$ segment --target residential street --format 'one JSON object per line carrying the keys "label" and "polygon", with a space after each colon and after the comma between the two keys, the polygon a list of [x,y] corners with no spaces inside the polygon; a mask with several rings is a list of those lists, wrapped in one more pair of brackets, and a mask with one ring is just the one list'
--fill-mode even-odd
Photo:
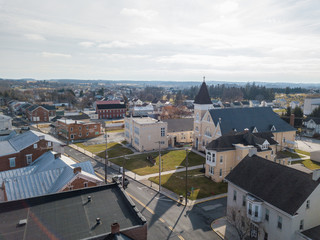
{"label": "residential street", "polygon": [[[225,215],[226,203],[226,198],[209,201],[192,206],[185,207],[152,189],[142,184],[131,179],[129,186],[126,190],[128,194],[136,204],[138,208],[146,218],[148,222],[148,239],[154,240],[163,239],[215,239],[220,240],[220,238],[217,234],[213,232],[210,225],[212,221]],[[72,148],[65,146],[65,153],[74,158],[80,161],[85,161],[90,160],[95,170],[103,177],[104,175],[104,165],[94,160]],[[112,175],[118,174],[118,172],[108,167],[108,179],[111,179]]]}

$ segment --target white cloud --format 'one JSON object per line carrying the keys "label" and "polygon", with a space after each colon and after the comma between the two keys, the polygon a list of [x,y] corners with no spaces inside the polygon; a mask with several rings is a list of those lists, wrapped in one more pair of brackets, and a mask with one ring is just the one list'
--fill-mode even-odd
{"label": "white cloud", "polygon": [[222,3],[221,4],[219,9],[222,14],[228,14],[233,12],[237,10],[238,8],[238,3],[234,1],[225,1]]}
{"label": "white cloud", "polygon": [[85,42],[80,42],[79,44],[80,46],[88,48],[93,46],[96,44],[93,42],[83,41]]}
{"label": "white cloud", "polygon": [[69,58],[73,57],[69,54],[58,53],[50,52],[42,52],[41,55],[46,58],[56,58],[54,57],[61,58]]}
{"label": "white cloud", "polygon": [[41,36],[43,35],[35,34],[24,34],[25,37],[30,40],[41,41],[46,40],[45,37]]}
{"label": "white cloud", "polygon": [[126,48],[130,46],[131,45],[127,42],[117,41],[113,41],[109,43],[103,43],[98,45],[99,48]]}
{"label": "white cloud", "polygon": [[151,19],[158,15],[158,13],[156,11],[152,10],[147,10],[133,9],[123,8],[120,13],[122,15],[128,16],[139,17],[149,19]]}

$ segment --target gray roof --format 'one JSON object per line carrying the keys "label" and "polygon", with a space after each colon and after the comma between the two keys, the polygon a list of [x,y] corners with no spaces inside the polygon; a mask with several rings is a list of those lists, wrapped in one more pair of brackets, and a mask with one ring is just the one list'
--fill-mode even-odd
{"label": "gray roof", "polygon": [[[7,219],[0,224],[0,235],[8,239],[46,239],[50,238],[55,239],[105,239],[111,232],[111,224],[117,221],[120,226],[120,231],[124,231],[133,228],[144,227],[146,223],[145,219],[126,194],[117,184],[110,184],[102,186],[64,192],[32,198],[21,200],[0,203],[0,219]],[[19,221],[26,218],[26,225],[18,225]],[[96,218],[101,218],[101,224],[96,225]],[[86,200],[91,195],[91,201]]]}
{"label": "gray roof", "polygon": [[227,175],[225,179],[230,182],[243,189],[254,196],[272,205],[293,216],[314,190],[318,187],[320,180],[316,181],[312,180],[312,175],[300,171],[254,155],[251,157],[247,156]]}
{"label": "gray roof", "polygon": [[64,156],[57,159],[51,151],[44,154],[29,166],[23,168],[0,172],[0,186],[4,181],[8,201],[16,200],[38,196],[48,194],[54,193],[60,190],[75,177],[73,170],[76,167],[81,167],[81,173],[78,174],[86,175],[88,178],[96,182],[102,182],[99,178],[95,176],[93,168],[90,161],[78,163],[76,163],[70,159]]}
{"label": "gray roof", "polygon": [[189,131],[193,131],[193,127],[194,119],[192,118],[183,118],[179,119],[166,119],[162,121],[168,123],[168,132],[176,132]]}
{"label": "gray roof", "polygon": [[195,98],[194,104],[212,104],[208,91],[207,87],[205,82],[203,82],[198,93]]}
{"label": "gray roof", "polygon": [[308,237],[308,239],[316,240],[320,240],[320,225],[317,226],[312,228],[304,231],[301,233],[304,235],[307,237]]}
{"label": "gray roof", "polygon": [[229,133],[235,129],[238,131],[242,131],[247,128],[251,131],[256,127],[259,132],[270,132],[273,125],[277,129],[273,132],[282,132],[293,131],[297,130],[280,118],[278,114],[274,112],[270,107],[255,107],[253,108],[234,108],[212,109],[209,110],[211,116],[216,126],[221,119],[220,127],[222,135]]}

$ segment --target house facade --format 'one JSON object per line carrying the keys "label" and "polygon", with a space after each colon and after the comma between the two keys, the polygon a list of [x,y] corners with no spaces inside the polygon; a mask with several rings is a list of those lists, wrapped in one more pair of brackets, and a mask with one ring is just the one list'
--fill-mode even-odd
{"label": "house facade", "polygon": [[62,152],[63,150],[61,146],[64,144],[49,135],[34,131],[27,131],[27,132],[14,136],[8,140],[0,141],[0,171],[5,171],[25,167],[29,165],[47,151],[52,150]]}
{"label": "house facade", "polygon": [[319,200],[320,195],[319,178],[320,174],[318,170],[311,175],[289,167],[275,163],[257,156],[253,155],[242,160],[226,178],[228,184],[227,215],[230,222],[241,221],[249,231],[249,238],[255,240],[291,240],[314,239],[320,239],[310,237],[319,231],[320,213]]}
{"label": "house facade", "polygon": [[315,134],[320,134],[320,119],[318,118],[308,118],[308,120],[304,122],[304,126],[306,127],[305,132],[305,134],[309,136],[313,136]]}
{"label": "house facade", "polygon": [[55,133],[62,137],[69,140],[82,140],[96,137],[102,134],[102,130],[101,123],[99,122],[88,122],[75,120],[67,119],[59,119],[56,121],[55,128]]}
{"label": "house facade", "polygon": [[125,140],[129,143],[136,149],[141,152],[143,151],[147,151],[159,149],[159,144],[161,149],[165,149],[168,148],[168,141],[167,136],[168,128],[168,124],[165,122],[148,117],[136,117],[138,118],[130,117],[125,117]]}
{"label": "house facade", "polygon": [[198,94],[195,99],[194,110],[194,136],[193,147],[200,151],[205,151],[205,146],[212,141],[224,135],[234,132],[241,132],[247,129],[252,133],[261,132],[271,132],[274,136],[274,140],[278,142],[277,150],[281,150],[285,147],[292,147],[294,144],[296,129],[281,119],[278,114],[268,107],[230,108],[214,109],[211,103],[206,84],[203,82]]}
{"label": "house facade", "polygon": [[168,140],[168,144],[173,147],[177,145],[189,143],[192,143],[193,139],[193,127],[194,119],[192,118],[182,118],[178,119],[166,119],[162,121],[168,123],[168,134],[167,132]]}
{"label": "house facade", "polygon": [[111,119],[120,118],[124,118],[126,113],[126,105],[124,104],[120,104],[97,104],[96,109],[96,113],[98,114],[98,118],[101,119]]}
{"label": "house facade", "polygon": [[56,111],[55,106],[43,105],[42,106],[36,105],[32,105],[26,109],[26,115],[30,122],[36,122],[34,123],[41,122],[48,122],[53,118],[55,117],[56,113]]}
{"label": "house facade", "polygon": [[236,133],[224,136],[222,136],[217,139],[210,142],[206,147],[206,155],[205,176],[216,182],[220,182],[224,180],[225,176],[229,174],[240,162],[243,159],[249,154],[255,154],[262,157],[272,161],[276,161],[276,147],[278,143],[273,139],[273,133],[250,133],[248,130],[241,133]]}
{"label": "house facade", "polygon": [[316,96],[309,96],[305,98],[303,107],[303,111],[304,115],[310,115],[314,109],[315,109],[320,106],[320,96],[318,95],[314,95]]}
{"label": "house facade", "polygon": [[11,130],[12,128],[12,118],[8,116],[0,114],[0,131],[7,130]]}

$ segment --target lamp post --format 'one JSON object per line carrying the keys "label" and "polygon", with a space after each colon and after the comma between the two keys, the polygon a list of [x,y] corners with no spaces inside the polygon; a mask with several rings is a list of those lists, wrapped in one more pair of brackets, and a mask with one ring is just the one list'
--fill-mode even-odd
{"label": "lamp post", "polygon": [[159,140],[159,193],[161,190],[161,153],[160,144],[161,144]]}
{"label": "lamp post", "polygon": [[105,137],[106,145],[105,160],[105,170],[104,168],[105,172],[105,182],[107,185],[107,170],[108,158],[108,154],[107,141],[108,135],[105,129]]}

